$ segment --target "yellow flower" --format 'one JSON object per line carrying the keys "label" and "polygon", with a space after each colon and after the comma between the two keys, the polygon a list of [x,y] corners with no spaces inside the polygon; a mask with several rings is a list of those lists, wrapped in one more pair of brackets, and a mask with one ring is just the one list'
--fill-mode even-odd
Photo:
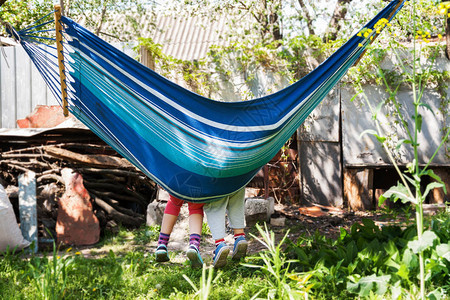
{"label": "yellow flower", "polygon": [[66,251],[66,253],[70,252],[72,249],[73,248],[68,248]]}
{"label": "yellow flower", "polygon": [[94,291],[95,293],[96,289],[95,286],[92,291]]}
{"label": "yellow flower", "polygon": [[363,47],[363,44],[360,43],[359,42],[358,47]]}
{"label": "yellow flower", "polygon": [[364,37],[367,38],[368,38],[369,34],[367,31],[365,34],[364,32]]}
{"label": "yellow flower", "polygon": [[389,27],[393,25],[391,23],[387,23],[388,28]]}
{"label": "yellow flower", "polygon": [[420,30],[416,32],[420,35],[422,34],[422,31]]}
{"label": "yellow flower", "polygon": [[429,43],[429,40],[425,38],[422,40],[427,43]]}
{"label": "yellow flower", "polygon": [[370,40],[373,40],[373,36],[370,36]]}
{"label": "yellow flower", "polygon": [[444,8],[443,8],[439,10],[439,14],[446,14],[447,10]]}
{"label": "yellow flower", "polygon": [[362,37],[362,36],[361,32],[358,32],[357,36]]}
{"label": "yellow flower", "polygon": [[438,38],[441,39],[442,39],[443,36],[440,34],[438,34]]}
{"label": "yellow flower", "polygon": [[450,18],[450,13],[449,14],[448,12],[447,17]]}
{"label": "yellow flower", "polygon": [[77,255],[81,255],[81,253],[79,252],[74,253]]}
{"label": "yellow flower", "polygon": [[60,259],[60,256],[57,256],[57,259]]}
{"label": "yellow flower", "polygon": [[433,26],[433,30],[437,30],[437,27],[435,26]]}

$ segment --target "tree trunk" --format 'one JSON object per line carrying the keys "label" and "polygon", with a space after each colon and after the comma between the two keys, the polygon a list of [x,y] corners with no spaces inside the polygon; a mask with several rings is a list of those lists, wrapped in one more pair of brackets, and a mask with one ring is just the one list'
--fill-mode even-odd
{"label": "tree trunk", "polygon": [[324,36],[324,40],[336,40],[337,36],[338,33],[341,28],[341,26],[339,23],[340,20],[344,19],[346,15],[348,10],[347,11],[346,5],[353,1],[351,0],[338,0],[333,14],[328,26],[327,30]]}
{"label": "tree trunk", "polygon": [[304,17],[307,23],[307,27],[310,35],[315,35],[315,32],[312,25],[312,18],[304,2],[304,0],[298,0],[298,2],[301,8],[303,13],[303,17]]}

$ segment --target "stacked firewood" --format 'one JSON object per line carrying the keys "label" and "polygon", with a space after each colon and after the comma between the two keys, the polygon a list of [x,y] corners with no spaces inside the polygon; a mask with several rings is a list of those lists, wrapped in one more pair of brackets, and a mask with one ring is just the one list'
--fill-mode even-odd
{"label": "stacked firewood", "polygon": [[39,232],[42,237],[54,235],[58,209],[58,200],[63,194],[65,190],[65,182],[60,172],[65,168],[69,168],[82,175],[84,187],[88,190],[96,215],[99,220],[101,228],[116,227],[119,223],[126,227],[138,227],[145,223],[146,210],[148,205],[156,196],[156,184],[126,160],[122,158],[110,147],[94,137],[90,139],[91,143],[81,142],[47,143],[47,145],[23,142],[11,145],[11,141],[4,142],[0,141],[2,148],[0,156],[0,183],[5,186],[18,217],[18,175],[28,171],[36,172],[36,176]]}

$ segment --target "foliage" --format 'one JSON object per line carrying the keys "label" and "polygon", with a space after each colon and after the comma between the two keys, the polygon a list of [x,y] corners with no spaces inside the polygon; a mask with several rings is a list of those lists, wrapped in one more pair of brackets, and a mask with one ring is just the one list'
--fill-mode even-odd
{"label": "foliage", "polygon": [[[244,266],[259,269],[264,275],[266,279],[261,286],[260,293],[267,292],[267,299],[303,299],[308,296],[308,292],[312,285],[305,286],[312,274],[296,274],[290,273],[290,264],[296,261],[292,260],[287,260],[282,250],[282,246],[286,239],[289,231],[285,235],[281,241],[277,244],[275,244],[274,232],[269,232],[266,224],[264,230],[257,224],[256,227],[261,237],[252,236],[267,248],[267,252],[260,252],[258,256],[250,258],[263,263],[261,264],[243,264]],[[298,287],[292,287],[292,282],[297,282]]]}
{"label": "foliage", "polygon": [[[319,298],[327,298],[330,294],[340,299],[349,297],[348,292],[364,297],[374,294],[387,298],[395,299],[417,295],[418,286],[414,279],[420,274],[419,259],[416,246],[417,230],[414,224],[405,228],[396,225],[379,228],[373,221],[367,219],[361,224],[354,224],[349,231],[341,229],[340,237],[335,240],[327,238],[317,233],[310,237],[302,237],[295,243],[290,243],[287,251],[289,256],[298,262],[291,265],[301,272],[314,271],[311,281],[314,285],[311,290],[311,296]],[[448,249],[450,222],[448,212],[435,219],[429,224],[430,228],[437,235],[430,239],[425,251],[426,261],[426,278],[429,289],[441,294],[450,292],[449,278],[450,262],[448,258]]]}
{"label": "foliage", "polygon": [[[74,265],[74,256],[64,256],[62,257],[58,255],[55,243],[53,243],[53,252],[52,259],[46,258],[48,257],[41,258],[33,256],[28,264],[29,271],[28,272],[27,277],[35,288],[38,299],[43,299],[47,300],[54,299],[60,299],[64,297],[65,291],[67,284],[67,274]],[[69,252],[70,248],[66,251]]]}
{"label": "foliage", "polygon": [[[53,1],[49,0],[37,0],[27,1],[13,0],[9,0],[0,7],[0,20],[7,22],[13,26],[17,31],[33,23],[50,12],[50,8],[53,8]],[[0,34],[5,36],[4,28],[1,28]]]}

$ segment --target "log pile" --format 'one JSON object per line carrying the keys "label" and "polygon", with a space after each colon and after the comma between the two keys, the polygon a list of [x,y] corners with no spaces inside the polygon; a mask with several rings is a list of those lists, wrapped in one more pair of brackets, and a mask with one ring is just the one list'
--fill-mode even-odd
{"label": "log pile", "polygon": [[0,136],[1,151],[0,158],[0,183],[5,186],[18,216],[18,176],[27,171],[32,171],[36,173],[39,233],[40,238],[54,236],[58,209],[58,200],[63,194],[65,190],[65,184],[60,172],[65,168],[69,168],[82,175],[84,186],[88,191],[94,206],[94,212],[99,220],[102,231],[106,229],[113,230],[120,224],[126,227],[138,227],[145,223],[146,210],[148,205],[156,196],[156,184],[102,141],[86,130],[82,133],[45,133],[48,134],[24,138],[22,137]]}

